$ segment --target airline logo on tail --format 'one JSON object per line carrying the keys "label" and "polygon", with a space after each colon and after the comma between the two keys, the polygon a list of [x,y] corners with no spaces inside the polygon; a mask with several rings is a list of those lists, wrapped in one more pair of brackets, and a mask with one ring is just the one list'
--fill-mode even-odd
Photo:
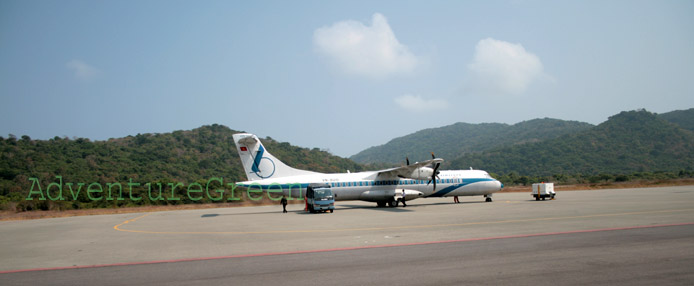
{"label": "airline logo on tail", "polygon": [[250,134],[233,134],[233,138],[237,146],[237,149],[247,176],[250,181],[270,179],[274,179],[291,176],[317,174],[314,172],[300,170],[289,167],[276,158],[265,149],[257,136]]}
{"label": "airline logo on tail", "polygon": [[[275,165],[273,160],[267,157],[263,157],[264,152],[265,152],[264,148],[261,144],[253,160],[252,170],[255,174],[261,178],[266,179],[272,177],[275,171]],[[262,164],[264,159],[266,163],[265,162],[263,170],[261,170],[261,162]]]}

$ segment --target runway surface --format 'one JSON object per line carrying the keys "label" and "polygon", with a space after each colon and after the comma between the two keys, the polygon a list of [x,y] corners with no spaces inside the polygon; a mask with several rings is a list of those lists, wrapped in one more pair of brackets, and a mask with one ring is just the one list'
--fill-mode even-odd
{"label": "runway surface", "polygon": [[305,214],[299,205],[290,205],[290,213],[282,215],[280,206],[211,209],[18,221],[0,223],[0,285],[42,284],[63,285],[86,284],[118,285],[165,284],[212,284],[345,285],[382,283],[408,285],[437,284],[581,284],[592,283],[627,284],[692,285],[694,278],[694,186],[680,187],[562,192],[552,201],[533,201],[528,193],[496,193],[493,203],[484,203],[481,197],[461,197],[461,204],[452,204],[452,198],[414,200],[405,208],[375,208],[375,204],[360,202],[339,202],[334,214]]}

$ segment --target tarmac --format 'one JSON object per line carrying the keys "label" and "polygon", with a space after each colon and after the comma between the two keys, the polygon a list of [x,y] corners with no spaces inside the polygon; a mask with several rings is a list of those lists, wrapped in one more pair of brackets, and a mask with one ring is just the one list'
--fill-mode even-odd
{"label": "tarmac", "polygon": [[280,206],[242,207],[76,217],[0,222],[0,285],[64,285],[87,284],[116,285],[274,284],[281,285],[336,285],[391,284],[409,285],[484,284],[544,285],[593,283],[631,285],[692,285],[694,281],[694,186],[558,192],[556,200],[536,201],[527,193],[499,193],[494,195],[494,202],[485,203],[483,197],[460,197],[461,204],[454,204],[452,197],[411,200],[405,208],[378,208],[372,203],[353,201],[337,202],[335,213],[308,214],[302,210],[302,205],[288,205],[288,214],[283,214]]}

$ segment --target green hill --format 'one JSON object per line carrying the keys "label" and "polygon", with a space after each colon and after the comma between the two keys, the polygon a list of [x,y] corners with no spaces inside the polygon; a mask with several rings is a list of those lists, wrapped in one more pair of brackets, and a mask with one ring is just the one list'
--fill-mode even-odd
{"label": "green hill", "polygon": [[478,124],[458,123],[438,128],[425,129],[402,137],[396,138],[383,145],[369,148],[351,157],[354,161],[365,164],[380,163],[388,163],[395,164],[403,162],[407,155],[411,161],[422,161],[430,158],[430,152],[434,152],[437,157],[452,160],[464,154],[481,152],[503,146],[508,146],[540,141],[586,130],[593,126],[589,124],[580,122],[545,118],[526,121],[511,125],[496,123],[486,123]]}
{"label": "green hill", "polygon": [[659,114],[658,117],[670,122],[678,125],[682,128],[692,131],[694,131],[694,108],[684,110],[680,110],[672,111],[667,113]]}
{"label": "green hill", "polygon": [[[684,170],[690,175],[694,167],[694,138],[692,119],[693,109],[655,115],[644,110],[623,112],[596,126],[585,123],[552,119],[535,119],[511,125],[495,123],[473,124],[459,123],[438,128],[426,129],[391,141],[384,145],[370,148],[352,157],[356,160],[377,165],[398,164],[408,155],[413,162],[428,159],[431,151],[446,159],[444,169],[466,169],[470,166],[503,175],[507,181],[516,181],[512,176],[533,176],[619,174],[631,174],[635,172],[677,172]],[[199,183],[204,185],[210,178],[220,177],[227,183],[246,180],[232,137],[237,132],[225,126],[215,124],[191,130],[159,134],[142,134],[103,141],[92,141],[82,138],[71,139],[58,137],[48,140],[33,140],[27,136],[0,138],[0,209],[60,209],[106,207],[129,205],[200,203],[215,201],[208,196],[194,201],[183,195],[181,200],[152,200],[139,193],[143,200],[88,200],[86,192],[80,193],[76,199],[64,201],[24,201],[32,186],[31,178],[38,178],[44,189],[60,175],[63,182],[108,184],[115,183],[127,184],[130,179],[143,184],[148,183]],[[268,137],[262,140],[267,149],[284,162],[293,167],[327,173],[364,170],[363,166],[320,150],[297,147],[285,142],[278,142]]]}
{"label": "green hill", "polygon": [[[104,141],[92,141],[82,138],[72,140],[58,137],[48,140],[32,140],[27,135],[19,139],[13,137],[0,139],[0,205],[7,202],[10,197],[17,201],[18,196],[25,197],[31,188],[30,177],[38,177],[43,186],[55,181],[56,174],[62,176],[63,182],[97,182],[101,184],[117,182],[124,184],[130,179],[140,183],[155,182],[179,182],[186,184],[193,182],[204,182],[214,177],[222,177],[225,183],[246,180],[232,137],[237,132],[225,126],[215,124],[187,131],[175,131],[171,133],[155,134],[142,134]],[[347,159],[335,156],[317,149],[302,148],[268,138],[261,140],[266,148],[285,163],[298,168],[322,172],[344,172],[348,169],[354,171],[361,171],[361,166]],[[132,201],[107,201],[91,202],[85,198],[82,191],[79,202],[69,206],[61,205],[61,208],[99,207],[132,203]],[[190,201],[183,200],[165,203],[186,203]],[[152,203],[144,200],[136,204],[147,204]],[[206,198],[200,202],[210,202]]]}
{"label": "green hill", "polygon": [[496,173],[507,173],[514,172],[521,175],[548,176],[556,174],[596,174],[600,173],[621,174],[630,174],[636,172],[647,172],[691,170],[694,166],[694,133],[659,118],[656,114],[643,110],[620,113],[611,117],[605,122],[589,130],[552,139],[541,142],[500,148],[476,154],[467,154],[453,161],[449,167],[464,169],[470,166]]}

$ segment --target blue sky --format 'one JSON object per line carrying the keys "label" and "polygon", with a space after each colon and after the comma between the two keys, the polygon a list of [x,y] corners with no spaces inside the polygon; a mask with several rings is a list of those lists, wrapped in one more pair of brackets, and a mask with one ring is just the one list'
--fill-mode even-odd
{"label": "blue sky", "polygon": [[253,1],[247,4],[240,1],[7,1],[0,1],[0,135],[27,135],[39,140],[55,136],[82,137],[100,140],[144,133],[163,133],[216,123],[305,147],[327,149],[339,156],[350,156],[366,148],[418,130],[461,122],[499,122],[511,124],[530,119],[548,117],[599,124],[620,111],[642,108],[659,113],[694,107],[694,1]]}

